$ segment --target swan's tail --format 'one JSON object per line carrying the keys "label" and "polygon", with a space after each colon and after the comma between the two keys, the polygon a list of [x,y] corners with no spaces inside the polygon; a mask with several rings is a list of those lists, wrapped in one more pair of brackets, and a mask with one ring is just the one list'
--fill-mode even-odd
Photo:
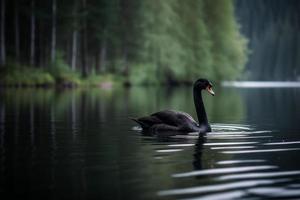
{"label": "swan's tail", "polygon": [[130,117],[128,118],[134,121],[139,124],[142,128],[143,129],[147,129],[149,126],[138,119],[136,118]]}

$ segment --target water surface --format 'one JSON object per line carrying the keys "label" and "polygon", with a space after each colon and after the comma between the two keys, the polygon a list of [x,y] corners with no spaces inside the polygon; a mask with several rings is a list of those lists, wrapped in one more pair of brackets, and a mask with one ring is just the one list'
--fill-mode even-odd
{"label": "water surface", "polygon": [[109,90],[93,89],[59,90],[49,89],[1,89],[0,94],[0,192],[2,197],[29,199],[214,199],[300,199],[300,125],[299,108],[300,92],[299,88],[216,88],[216,97],[203,94],[209,119],[212,125],[213,132],[202,136],[192,133],[187,136],[157,137],[142,135],[134,122],[127,119],[131,116],[141,116],[163,109],[170,108],[185,111],[196,117],[193,104],[191,89],[187,87],[177,88],[138,88]]}

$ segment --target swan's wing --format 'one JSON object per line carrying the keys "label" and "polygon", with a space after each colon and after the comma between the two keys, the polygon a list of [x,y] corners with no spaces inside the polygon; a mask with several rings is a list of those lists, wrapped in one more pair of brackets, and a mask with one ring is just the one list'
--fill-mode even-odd
{"label": "swan's wing", "polygon": [[136,118],[130,118],[133,120],[139,124],[140,124],[143,129],[147,129],[156,124],[160,124],[163,123],[160,119],[155,116],[144,116],[146,117]]}
{"label": "swan's wing", "polygon": [[151,114],[152,117],[155,117],[162,121],[162,123],[174,126],[177,126],[178,122],[178,118],[177,113],[176,111],[168,110],[163,110],[165,111],[161,111]]}
{"label": "swan's wing", "polygon": [[181,115],[183,117],[188,119],[188,121],[189,119],[191,123],[192,122],[198,125],[198,123],[194,120],[192,116],[187,113],[179,111],[175,111],[179,114],[177,115]]}
{"label": "swan's wing", "polygon": [[166,110],[158,112],[152,114],[151,116],[156,117],[164,123],[169,125],[178,126],[182,126],[187,124],[191,124],[197,125],[197,122],[188,114],[184,112],[171,110]]}

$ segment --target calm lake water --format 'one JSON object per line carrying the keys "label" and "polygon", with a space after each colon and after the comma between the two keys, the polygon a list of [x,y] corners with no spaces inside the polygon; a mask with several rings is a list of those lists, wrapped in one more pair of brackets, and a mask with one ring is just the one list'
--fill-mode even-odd
{"label": "calm lake water", "polygon": [[216,96],[214,97],[204,94],[205,106],[214,132],[199,137],[194,134],[187,136],[163,137],[143,136],[134,123],[128,117],[146,115],[162,109],[170,108],[185,111],[196,117],[190,87],[175,88],[141,88],[105,90],[95,89],[57,90],[51,89],[0,89],[0,199],[137,199],[252,199],[267,199],[300,198],[300,105],[300,88],[265,88],[255,89],[222,87],[215,88]]}

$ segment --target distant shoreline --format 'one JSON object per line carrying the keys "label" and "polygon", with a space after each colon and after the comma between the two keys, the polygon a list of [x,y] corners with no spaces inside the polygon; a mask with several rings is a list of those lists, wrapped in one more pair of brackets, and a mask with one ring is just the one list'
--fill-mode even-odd
{"label": "distant shoreline", "polygon": [[[104,80],[100,81],[98,80],[91,83],[86,83],[89,81],[84,81],[80,84],[75,84],[71,82],[62,83],[46,84],[33,84],[29,85],[25,84],[0,84],[0,88],[75,88],[86,87],[84,88],[92,87],[96,87],[104,89],[111,89],[117,86],[118,87],[123,86],[121,87],[144,86],[146,87],[151,86],[164,86],[169,87],[184,86],[188,86],[192,85],[192,82],[185,82],[187,81],[170,83],[146,84],[140,84],[136,85],[126,81]],[[300,81],[223,81],[215,84],[220,85],[224,87],[247,88],[300,88]]]}
{"label": "distant shoreline", "polygon": [[229,87],[246,88],[285,88],[300,87],[300,81],[223,81],[221,85],[225,87]]}

